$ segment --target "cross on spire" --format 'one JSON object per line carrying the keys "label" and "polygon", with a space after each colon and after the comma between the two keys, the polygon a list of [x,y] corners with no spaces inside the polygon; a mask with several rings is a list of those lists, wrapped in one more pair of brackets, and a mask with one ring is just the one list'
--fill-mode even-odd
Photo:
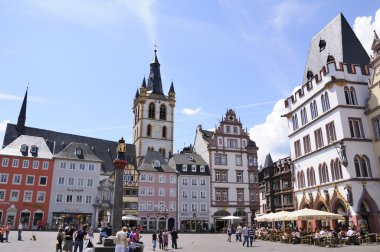
{"label": "cross on spire", "polygon": [[157,47],[156,42],[153,46],[155,47],[155,50],[153,51],[157,52],[157,49],[158,45]]}

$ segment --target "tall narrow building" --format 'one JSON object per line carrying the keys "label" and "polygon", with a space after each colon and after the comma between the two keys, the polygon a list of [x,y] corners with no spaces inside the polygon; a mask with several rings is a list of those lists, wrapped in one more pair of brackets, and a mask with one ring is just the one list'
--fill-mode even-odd
{"label": "tall narrow building", "polygon": [[172,82],[167,96],[164,94],[160,71],[160,64],[157,57],[157,50],[154,50],[154,56],[153,61],[150,65],[150,72],[148,80],[144,78],[140,88],[136,93],[133,103],[134,123],[133,132],[133,142],[136,146],[137,162],[139,163],[148,151],[157,151],[161,153],[165,160],[169,159],[173,152],[174,124],[174,118],[175,96],[174,86]]}

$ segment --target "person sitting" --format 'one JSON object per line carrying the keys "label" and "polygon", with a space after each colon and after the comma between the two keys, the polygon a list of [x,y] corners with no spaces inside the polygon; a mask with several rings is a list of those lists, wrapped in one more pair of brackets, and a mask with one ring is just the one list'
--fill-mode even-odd
{"label": "person sitting", "polygon": [[103,238],[107,238],[112,234],[112,230],[110,226],[108,225],[110,224],[106,224],[104,228],[101,231],[99,235],[99,242],[96,244],[102,244],[102,242]]}
{"label": "person sitting", "polygon": [[358,237],[356,233],[351,226],[350,228],[349,226],[349,229],[346,234],[349,239],[349,243],[351,244],[352,243],[355,245],[359,245]]}
{"label": "person sitting", "polygon": [[293,236],[293,244],[299,244],[301,241],[301,234],[298,228],[297,228],[292,232]]}

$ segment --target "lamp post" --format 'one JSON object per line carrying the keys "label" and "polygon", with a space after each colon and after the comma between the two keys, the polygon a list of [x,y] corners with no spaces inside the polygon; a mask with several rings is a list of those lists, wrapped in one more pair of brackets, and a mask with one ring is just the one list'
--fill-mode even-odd
{"label": "lamp post", "polygon": [[112,233],[114,234],[121,229],[122,222],[122,215],[123,193],[123,172],[127,162],[125,158],[126,146],[125,142],[122,137],[119,141],[117,151],[117,158],[113,162],[115,175],[114,190],[114,201],[112,213]]}

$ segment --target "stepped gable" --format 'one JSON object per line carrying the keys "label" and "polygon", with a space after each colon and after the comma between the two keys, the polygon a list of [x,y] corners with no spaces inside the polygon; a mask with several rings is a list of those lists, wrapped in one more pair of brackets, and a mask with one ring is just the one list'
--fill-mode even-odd
{"label": "stepped gable", "polygon": [[[360,76],[370,76],[368,65],[362,66],[355,64],[350,65],[345,63],[339,62],[339,66],[337,66],[336,62],[332,61],[323,66],[320,71],[316,74],[309,80],[304,83],[294,94],[285,99],[284,103],[286,108],[292,104],[296,103],[298,98],[302,98],[306,92],[310,91],[319,84],[321,84],[325,78],[329,78],[325,85],[329,85],[331,83],[335,83],[341,81],[345,81],[336,77],[336,76],[341,75],[347,74],[353,76],[355,75]],[[331,74],[337,74],[335,76]]]}
{"label": "stepped gable", "polygon": [[[343,62],[349,65],[354,64],[364,67],[369,63],[370,59],[362,45],[342,13],[340,13],[328,24],[312,38],[310,45],[307,59],[303,77],[303,83],[308,82],[308,71],[316,73],[326,65],[328,56],[333,56],[336,62]],[[351,67],[347,69],[351,74]]]}
{"label": "stepped gable", "polygon": [[[53,155],[60,153],[64,149],[71,143],[84,143],[88,145],[97,157],[103,161],[101,167],[101,172],[108,174],[113,172],[113,160],[116,158],[118,142],[82,136],[59,132],[36,128],[29,127],[25,127],[23,134],[31,136],[36,136],[43,137],[46,143]],[[3,147],[9,144],[16,139],[19,134],[17,130],[16,125],[8,123],[4,137]],[[128,162],[132,162],[136,167],[136,154],[135,145],[131,144],[126,144],[127,149],[126,154]]]}
{"label": "stepped gable", "polygon": [[[165,160],[160,152],[156,151],[148,151],[143,159],[139,165],[137,169],[139,171],[158,172],[167,172],[176,173],[177,171],[168,165],[168,164]],[[157,160],[160,162],[160,166],[156,168],[152,164]]]}

